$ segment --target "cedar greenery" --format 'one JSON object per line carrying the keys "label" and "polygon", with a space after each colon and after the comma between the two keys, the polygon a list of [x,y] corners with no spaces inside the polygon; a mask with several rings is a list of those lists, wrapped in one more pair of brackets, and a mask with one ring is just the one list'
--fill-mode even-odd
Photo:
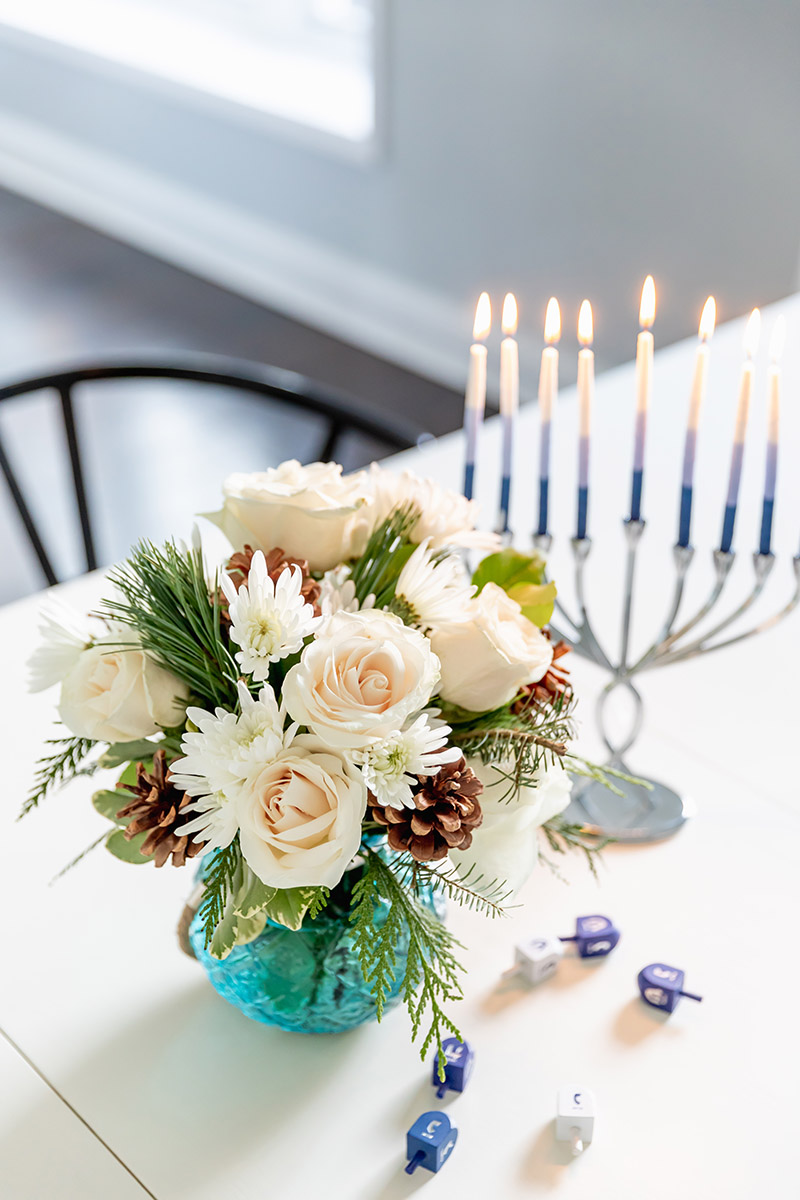
{"label": "cedar greenery", "polygon": [[415,548],[409,540],[409,535],[419,518],[419,511],[410,505],[406,505],[394,511],[371,535],[363,555],[353,566],[351,576],[359,603],[363,604],[369,595],[375,595],[375,608],[389,606],[394,596],[396,584],[403,567]]}
{"label": "cedar greenery", "polygon": [[211,855],[204,867],[203,876],[204,892],[199,908],[199,918],[203,927],[205,949],[209,949],[217,927],[222,920],[229,897],[233,894],[237,872],[241,862],[238,834],[232,843],[228,846],[218,850]]}
{"label": "cedar greenery", "polygon": [[64,738],[48,739],[45,744],[60,748],[53,753],[43,757],[39,761],[31,790],[21,809],[18,819],[22,818],[35,808],[53,788],[65,783],[77,774],[83,763],[96,743],[90,739],[71,735]]}
{"label": "cedar greenery", "polygon": [[[441,1005],[464,998],[459,979],[462,969],[454,953],[463,946],[438,918],[420,903],[416,886],[407,889],[388,864],[373,850],[366,847],[363,874],[353,889],[351,915],[354,931],[354,942],[365,980],[372,985],[378,1020],[382,1017],[389,994],[395,981],[396,947],[407,936],[406,964],[400,992],[411,1019],[413,1041],[417,1038],[425,1020],[430,1024],[419,1048],[423,1061],[434,1041],[438,1049],[440,1078],[444,1078],[443,1036],[448,1032],[461,1039],[458,1029]],[[379,899],[387,900],[389,907],[385,922],[377,928],[373,916]]]}

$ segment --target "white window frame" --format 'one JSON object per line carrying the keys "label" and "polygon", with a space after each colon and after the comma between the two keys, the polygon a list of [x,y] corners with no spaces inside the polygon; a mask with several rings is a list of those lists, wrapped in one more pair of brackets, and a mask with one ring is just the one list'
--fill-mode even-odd
{"label": "white window frame", "polygon": [[374,0],[373,40],[374,94],[374,125],[371,133],[359,139],[323,129],[310,123],[249,105],[215,91],[206,90],[162,73],[105,56],[81,45],[49,36],[37,29],[9,21],[0,0],[0,41],[28,52],[41,53],[67,65],[151,91],[203,111],[227,118],[270,135],[354,162],[369,163],[380,157],[385,146],[385,109],[387,66],[386,35],[386,0]]}

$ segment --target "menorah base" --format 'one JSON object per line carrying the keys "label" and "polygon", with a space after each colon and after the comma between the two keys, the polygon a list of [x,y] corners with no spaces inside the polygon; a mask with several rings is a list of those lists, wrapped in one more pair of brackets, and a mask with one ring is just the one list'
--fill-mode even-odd
{"label": "menorah base", "polygon": [[[650,781],[651,789],[615,778],[614,783],[623,794],[619,796],[597,781],[576,782],[572,800],[564,815],[569,820],[600,836],[609,837],[619,842],[636,843],[655,841],[672,835],[690,816],[689,803],[670,788],[660,782]],[[624,765],[612,764],[629,774],[633,774]]]}

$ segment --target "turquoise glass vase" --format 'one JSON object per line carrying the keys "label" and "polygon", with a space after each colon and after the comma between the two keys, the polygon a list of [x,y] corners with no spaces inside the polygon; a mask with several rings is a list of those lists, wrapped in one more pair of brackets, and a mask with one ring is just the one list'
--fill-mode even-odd
{"label": "turquoise glass vase", "polygon": [[[363,977],[346,908],[330,903],[315,920],[306,919],[298,932],[270,922],[262,933],[249,943],[235,947],[223,961],[215,958],[203,948],[204,935],[197,914],[190,925],[189,938],[195,954],[217,992],[249,1018],[290,1031],[309,1033],[335,1033],[354,1027],[376,1018],[375,1000]],[[393,1007],[399,999],[408,948],[407,930],[396,946],[395,980],[384,1008]],[[441,919],[444,915],[444,901],[425,886],[418,899]],[[381,899],[375,906],[375,924],[380,927],[385,921],[390,905]]]}

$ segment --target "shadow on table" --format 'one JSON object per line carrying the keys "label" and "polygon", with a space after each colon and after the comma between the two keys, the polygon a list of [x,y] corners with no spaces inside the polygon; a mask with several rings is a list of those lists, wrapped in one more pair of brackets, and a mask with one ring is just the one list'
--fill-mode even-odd
{"label": "shadow on table", "polygon": [[[50,1082],[97,1134],[115,1150],[145,1186],[157,1194],[192,1196],[201,1181],[206,1185],[240,1154],[248,1157],[261,1142],[281,1137],[281,1130],[312,1097],[317,1100],[334,1087],[337,1071],[351,1055],[359,1030],[328,1036],[303,1037],[254,1023],[222,1002],[203,979],[143,1014],[72,1069]],[[41,1127],[41,1115],[31,1108],[0,1134],[0,1164],[5,1160],[5,1146]],[[157,1180],[147,1166],[158,1160]]]}
{"label": "shadow on table", "polygon": [[647,1005],[641,998],[635,997],[620,1009],[614,1022],[613,1029],[615,1037],[626,1045],[636,1046],[658,1031],[662,1037],[679,1034],[679,1030],[675,1026],[669,1027],[670,1014]]}
{"label": "shadow on table", "polygon": [[533,1183],[553,1188],[559,1187],[565,1172],[575,1161],[570,1143],[557,1141],[555,1137],[555,1118],[540,1128],[520,1168],[520,1178],[527,1183]]}
{"label": "shadow on table", "polygon": [[495,1015],[516,1004],[525,1000],[532,1001],[536,994],[553,988],[562,990],[584,982],[602,964],[604,958],[585,959],[569,955],[560,961],[557,973],[541,983],[534,985],[527,984],[521,976],[510,974],[500,978],[497,983],[484,997],[481,1003],[482,1010],[489,1015]]}

